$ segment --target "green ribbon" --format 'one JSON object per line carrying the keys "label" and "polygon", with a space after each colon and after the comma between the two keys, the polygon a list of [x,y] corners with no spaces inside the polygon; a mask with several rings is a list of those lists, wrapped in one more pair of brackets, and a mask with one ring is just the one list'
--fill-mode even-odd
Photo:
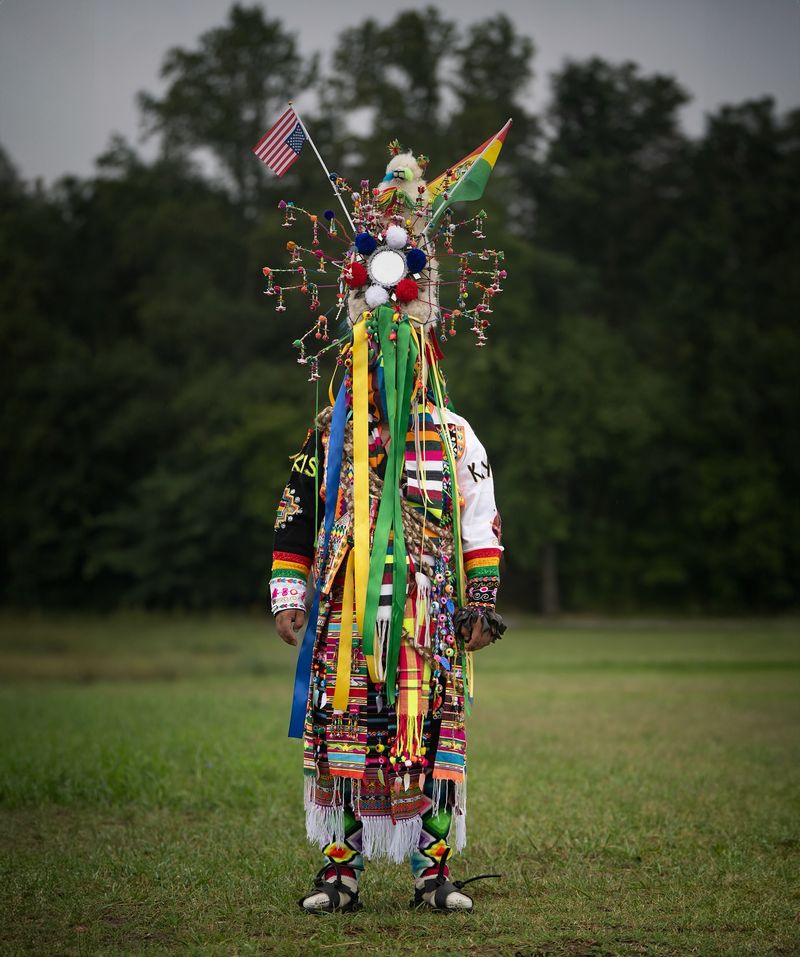
{"label": "green ribbon", "polygon": [[409,321],[404,317],[398,322],[394,321],[394,308],[382,305],[375,313],[383,363],[387,413],[390,437],[384,480],[384,492],[379,507],[371,551],[362,643],[364,655],[374,654],[375,626],[390,534],[393,534],[393,592],[390,633],[387,651],[385,682],[388,703],[394,703],[396,674],[406,598],[407,561],[403,531],[400,483],[418,350],[412,337]]}

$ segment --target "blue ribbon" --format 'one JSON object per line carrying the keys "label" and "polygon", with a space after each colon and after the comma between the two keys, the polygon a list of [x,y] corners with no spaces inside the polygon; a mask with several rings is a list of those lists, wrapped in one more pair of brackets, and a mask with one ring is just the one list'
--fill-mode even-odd
{"label": "blue ribbon", "polygon": [[[317,564],[318,569],[322,572],[334,521],[339,488],[345,426],[347,418],[347,411],[344,382],[340,387],[334,406],[331,422],[325,478],[326,493],[324,531],[321,560]],[[319,613],[321,578],[316,583],[315,594],[307,626],[297,660],[292,707],[288,734],[290,738],[303,738],[311,671],[311,666]]]}
{"label": "blue ribbon", "polygon": [[385,420],[387,416],[386,410],[387,408],[387,404],[385,386],[385,376],[382,361],[377,365],[377,376],[381,407],[380,411],[381,417]]}

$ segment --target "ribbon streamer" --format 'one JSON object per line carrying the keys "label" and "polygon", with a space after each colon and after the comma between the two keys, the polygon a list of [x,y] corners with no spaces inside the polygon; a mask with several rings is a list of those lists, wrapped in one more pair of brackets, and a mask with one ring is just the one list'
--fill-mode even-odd
{"label": "ribbon streamer", "polygon": [[353,328],[353,421],[354,509],[354,560],[356,619],[359,633],[364,634],[364,621],[369,574],[370,552],[369,452],[368,447],[369,399],[368,348],[366,326],[366,319],[362,318]]}
{"label": "ribbon streamer", "polygon": [[348,709],[353,649],[354,576],[354,554],[351,550],[347,558],[343,591],[340,633],[337,654],[336,677],[336,684],[332,704],[334,712],[344,712]]}
{"label": "ribbon streamer", "polygon": [[390,537],[392,541],[393,592],[390,633],[386,656],[385,682],[388,704],[395,700],[395,679],[406,594],[406,553],[402,523],[402,507],[399,484],[404,461],[405,438],[414,383],[417,349],[411,338],[408,320],[395,321],[395,312],[391,307],[381,306],[375,313],[383,361],[383,373],[387,418],[390,434],[384,479],[384,492],[379,506],[373,539],[362,638],[362,645],[372,682],[378,681],[378,668],[375,659],[375,626],[379,599]]}
{"label": "ribbon streamer", "polygon": [[[318,568],[324,568],[324,557],[327,553],[330,534],[333,525],[338,497],[345,426],[347,414],[345,386],[342,382],[337,396],[331,421],[326,470],[326,493],[324,534],[322,548],[323,560],[318,563]],[[305,633],[298,656],[288,736],[292,738],[302,738],[303,734],[311,675],[311,666],[319,613],[321,580],[316,583],[315,594]]]}
{"label": "ribbon streamer", "polygon": [[417,351],[411,336],[411,324],[406,319],[396,325],[397,358],[396,369],[397,394],[400,398],[394,409],[392,443],[395,457],[391,493],[393,512],[393,580],[391,629],[386,658],[385,682],[388,702],[394,704],[397,666],[400,648],[406,599],[407,561],[402,518],[402,501],[400,491],[400,480],[404,462],[405,441],[410,413],[411,398],[414,386]]}

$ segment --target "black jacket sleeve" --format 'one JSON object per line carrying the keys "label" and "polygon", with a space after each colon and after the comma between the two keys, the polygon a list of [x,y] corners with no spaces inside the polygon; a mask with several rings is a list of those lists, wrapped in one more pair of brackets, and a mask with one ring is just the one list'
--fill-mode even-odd
{"label": "black jacket sleeve", "polygon": [[290,457],[291,468],[287,483],[277,509],[274,537],[271,583],[272,611],[276,612],[284,609],[304,606],[307,579],[312,564],[317,531],[324,517],[324,502],[319,494],[323,476],[321,464],[324,460],[321,433],[310,429],[301,450]]}

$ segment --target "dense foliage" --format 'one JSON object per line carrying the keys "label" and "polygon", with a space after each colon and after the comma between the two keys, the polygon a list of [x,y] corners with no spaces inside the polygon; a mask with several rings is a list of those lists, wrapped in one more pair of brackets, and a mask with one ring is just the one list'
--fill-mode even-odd
{"label": "dense foliage", "polygon": [[568,63],[553,77],[547,114],[531,116],[519,101],[534,64],[534,47],[501,15],[461,30],[433,10],[401,13],[387,27],[370,20],[341,33],[327,69],[301,55],[294,38],[257,8],[236,5],[223,26],[204,35],[193,50],[169,50],[163,66],[164,96],[140,95],[143,122],[162,144],[159,159],[146,163],[126,141],[115,137],[91,179],[64,178],[48,190],[24,183],[0,155],[0,289],[2,422],[2,599],[9,604],[110,607],[120,604],[204,606],[255,603],[264,592],[274,511],[288,463],[313,415],[315,397],[289,346],[308,318],[302,302],[278,318],[261,295],[260,265],[286,257],[276,201],[285,195],[321,212],[332,200],[311,151],[278,182],[248,152],[292,92],[316,90],[318,107],[305,118],[329,164],[355,180],[380,177],[391,137],[428,153],[437,173],[514,116],[515,124],[485,198],[492,241],[507,251],[510,274],[486,351],[473,349],[466,336],[448,344],[447,370],[456,407],[470,418],[492,455],[507,544],[506,597],[532,608],[780,609],[798,600],[800,447],[797,443],[800,289],[800,110],[779,117],[769,99],[726,107],[708,118],[703,137],[687,139],[677,117],[688,96],[673,79],[598,60]]}

